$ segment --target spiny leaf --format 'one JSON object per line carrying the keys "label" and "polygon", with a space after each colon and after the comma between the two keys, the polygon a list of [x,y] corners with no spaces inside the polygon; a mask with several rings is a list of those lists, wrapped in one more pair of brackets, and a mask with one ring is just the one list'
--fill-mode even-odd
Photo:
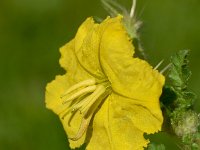
{"label": "spiny leaf", "polygon": [[189,50],[182,50],[178,52],[175,55],[171,57],[171,65],[172,63],[168,76],[171,82],[170,87],[176,94],[177,97],[175,101],[174,102],[175,107],[176,105],[176,109],[185,109],[191,107],[193,104],[194,100],[196,97],[194,93],[188,90],[188,82],[191,76],[191,72],[189,69],[189,64],[188,66],[189,60],[187,59],[189,52]]}
{"label": "spiny leaf", "polygon": [[[172,104],[166,106],[164,107],[171,111],[170,115],[169,116],[171,121],[172,127],[174,131],[177,136],[181,137],[183,145],[183,149],[194,150],[196,150],[200,148],[199,140],[197,136],[195,136],[199,134],[198,128],[200,124],[199,116],[192,108],[195,98],[196,100],[196,95],[188,89],[188,82],[191,76],[191,72],[189,69],[189,64],[188,66],[189,60],[187,59],[189,52],[189,50],[183,50],[178,52],[173,56],[171,58],[171,65],[172,63],[168,76],[171,82],[168,86],[170,90],[172,90],[175,94],[176,95],[175,99]],[[166,94],[170,94],[171,93],[166,93],[166,90],[162,91]],[[161,99],[163,103],[164,104],[168,104],[164,102],[166,102]],[[170,98],[170,96],[167,97]]]}
{"label": "spiny leaf", "polygon": [[172,85],[175,89],[176,90],[183,90],[187,88],[189,78],[191,77],[191,72],[188,65],[189,62],[187,58],[189,53],[189,50],[182,50],[178,52],[173,56],[171,58],[171,63],[172,65],[169,73],[169,77],[172,83]]}

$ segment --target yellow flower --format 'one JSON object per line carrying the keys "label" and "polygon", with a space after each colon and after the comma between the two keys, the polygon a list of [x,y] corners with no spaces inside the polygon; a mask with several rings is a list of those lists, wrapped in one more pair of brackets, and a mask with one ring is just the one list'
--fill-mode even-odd
{"label": "yellow flower", "polygon": [[46,88],[46,104],[47,108],[51,109],[59,116],[68,137],[71,148],[80,147],[83,143],[87,143],[86,150],[141,150],[150,142],[143,137],[144,133],[150,134],[161,130],[161,126],[163,121],[162,113],[160,109],[159,100],[164,82],[164,77],[158,71],[153,69],[146,61],[133,57],[134,49],[132,42],[125,29],[122,22],[122,16],[118,16],[114,18],[107,18],[100,24],[95,24],[92,18],[88,18],[80,27],[74,39],[60,49],[61,55],[60,64],[67,72],[65,75],[57,76],[55,80],[48,84]]}

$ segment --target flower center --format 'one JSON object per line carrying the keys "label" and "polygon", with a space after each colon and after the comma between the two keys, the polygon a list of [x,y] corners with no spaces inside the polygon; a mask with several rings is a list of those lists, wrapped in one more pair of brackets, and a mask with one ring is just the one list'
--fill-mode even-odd
{"label": "flower center", "polygon": [[[96,82],[95,79],[89,79],[78,83],[70,87],[65,93],[61,95],[62,104],[64,105],[68,104],[68,105],[65,111],[61,114],[61,118],[64,119],[65,116],[69,113],[76,113],[78,110],[83,116],[82,121],[78,132],[77,133],[75,137],[70,138],[71,140],[75,140],[75,141],[82,137],[82,136],[85,132],[87,129],[89,125],[89,123],[95,111],[102,102],[111,92],[111,88],[110,84],[108,80],[105,80],[99,83]],[[70,106],[69,104],[70,102]]]}

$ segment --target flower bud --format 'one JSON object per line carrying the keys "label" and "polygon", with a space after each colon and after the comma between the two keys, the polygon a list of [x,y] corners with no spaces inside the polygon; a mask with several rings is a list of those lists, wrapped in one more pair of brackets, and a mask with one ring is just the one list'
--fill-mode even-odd
{"label": "flower bud", "polygon": [[189,134],[193,134],[197,132],[198,132],[198,126],[200,125],[200,121],[199,116],[196,112],[192,111],[188,111],[186,112],[182,112],[182,113],[177,115],[172,121],[172,126],[176,135],[181,136],[181,137]]}

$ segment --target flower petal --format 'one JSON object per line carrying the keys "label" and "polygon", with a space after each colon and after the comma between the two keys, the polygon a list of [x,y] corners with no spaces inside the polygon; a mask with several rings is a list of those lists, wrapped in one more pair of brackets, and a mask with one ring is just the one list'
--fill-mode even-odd
{"label": "flower petal", "polygon": [[94,21],[92,17],[90,17],[86,19],[79,28],[75,37],[75,50],[78,51],[81,47],[86,37],[91,30],[95,25]]}
{"label": "flower petal", "polygon": [[[60,48],[61,57],[59,61],[60,64],[67,72],[69,76],[70,74],[71,78],[71,79],[66,81],[66,82],[70,82],[72,79],[72,82],[80,81],[86,78],[87,78],[91,77],[86,70],[83,69],[85,68],[82,68],[75,54],[75,40],[72,40]],[[76,75],[75,77],[72,76]]]}
{"label": "flower petal", "polygon": [[[77,113],[74,115],[71,113],[67,114],[63,119],[62,117],[63,112],[64,112],[70,107],[62,104],[62,100],[60,97],[60,95],[64,93],[70,86],[69,82],[70,76],[66,75],[62,75],[64,76],[57,76],[55,80],[48,84],[46,88],[46,93],[45,97],[46,107],[52,110],[61,117],[60,118],[60,119],[66,132],[69,138],[75,136],[79,129],[81,122],[83,116],[79,113]],[[73,141],[69,140],[70,144],[70,147],[74,148],[77,147],[81,146],[84,143],[85,139],[85,134],[82,138],[76,141]]]}
{"label": "flower petal", "polygon": [[46,88],[45,99],[46,107],[54,111],[54,113],[58,114],[58,115],[63,112],[66,108],[66,105],[62,105],[62,99],[60,98],[61,94],[65,92],[65,90],[69,88],[70,87],[70,83],[65,81],[69,80],[69,76],[63,75],[64,76],[58,75],[55,80],[50,83],[47,84]]}
{"label": "flower petal", "polygon": [[162,126],[163,120],[162,112],[160,108],[159,102],[155,103],[149,102],[140,101],[124,97],[113,93],[110,97],[111,105],[115,112],[115,116],[119,117],[123,117],[131,119],[132,122],[137,129],[148,134],[154,133],[160,131]]}
{"label": "flower petal", "polygon": [[164,81],[164,77],[155,70],[153,70],[151,66],[145,61],[137,58],[133,58],[134,49],[129,38],[127,33],[122,23],[122,17],[118,16],[107,21],[108,25],[103,34],[102,37],[100,49],[100,59],[102,67],[109,80],[111,83],[112,87],[115,92],[130,98],[137,99],[143,101],[159,102],[158,101],[161,94]]}
{"label": "flower petal", "polygon": [[[94,117],[93,124],[93,131],[92,136],[86,149],[91,150],[95,149],[98,150],[119,150],[123,149],[130,150],[143,150],[143,147],[147,147],[149,140],[146,140],[143,136],[144,132],[143,129],[150,130],[145,128],[151,128],[151,133],[155,132],[159,130],[161,126],[161,122],[154,119],[154,116],[148,110],[132,103],[133,101],[117,95],[113,94],[108,97]],[[122,103],[126,103],[122,106],[120,104]],[[130,108],[135,110],[131,111],[130,112]],[[140,123],[147,123],[144,125]],[[157,122],[159,124],[154,126]]]}
{"label": "flower petal", "polygon": [[101,31],[99,27],[99,24],[95,24],[93,19],[92,18],[88,18],[79,28],[75,38],[75,52],[78,59],[78,60],[82,66],[83,67],[91,74],[97,78],[102,79],[106,78],[102,71],[99,60],[99,48],[101,36],[100,33]]}
{"label": "flower petal", "polygon": [[59,61],[59,62],[61,66],[62,67],[68,72],[74,72],[76,70],[77,64],[78,63],[76,57],[74,53],[74,42],[75,44],[74,40],[72,40],[60,48],[61,57]]}
{"label": "flower petal", "polygon": [[[84,69],[82,69],[75,56],[74,51],[74,42],[73,40],[61,48],[61,52],[62,56],[60,60],[60,62],[61,66],[65,68],[67,70],[67,74],[62,76],[57,76],[55,80],[48,84],[46,88],[45,99],[46,107],[52,110],[57,114],[58,114],[60,118],[66,132],[69,137],[74,137],[78,131],[83,117],[82,114],[78,113],[78,112],[74,114],[73,113],[69,113],[63,117],[63,113],[65,113],[70,107],[71,103],[65,104],[62,103],[62,100],[61,95],[67,91],[71,86],[87,79],[92,79],[93,77],[88,74]],[[69,140],[70,144],[70,147],[73,148],[78,147],[84,143],[85,139],[85,133],[84,136],[78,140],[76,141]]]}
{"label": "flower petal", "polygon": [[113,141],[110,141],[111,136],[109,132],[109,124],[110,122],[108,120],[109,111],[108,107],[109,103],[108,104],[108,99],[106,99],[99,110],[98,111],[95,115],[94,117],[93,124],[92,135],[90,140],[88,144],[86,149],[89,150],[111,150],[112,142]]}

